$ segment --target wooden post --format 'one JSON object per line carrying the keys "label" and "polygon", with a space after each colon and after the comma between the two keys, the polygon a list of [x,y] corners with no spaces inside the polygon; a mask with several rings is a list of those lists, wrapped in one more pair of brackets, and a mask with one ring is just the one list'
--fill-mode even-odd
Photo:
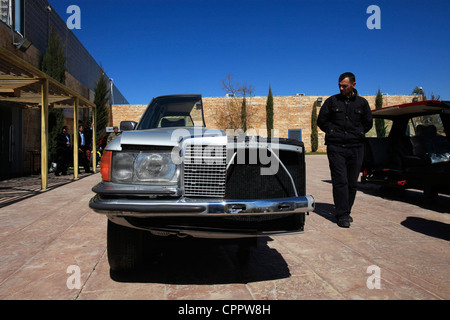
{"label": "wooden post", "polygon": [[78,153],[79,146],[78,145],[78,115],[79,99],[78,97],[74,97],[74,127],[73,148],[73,155],[74,179],[78,179],[79,162]]}
{"label": "wooden post", "polygon": [[41,88],[41,189],[46,191],[48,184],[48,100],[48,94],[49,84],[48,79],[42,79]]}
{"label": "wooden post", "polygon": [[96,115],[96,108],[95,106],[92,110],[92,157],[93,169],[93,173],[96,173],[97,153],[96,142],[96,120],[97,122]]}

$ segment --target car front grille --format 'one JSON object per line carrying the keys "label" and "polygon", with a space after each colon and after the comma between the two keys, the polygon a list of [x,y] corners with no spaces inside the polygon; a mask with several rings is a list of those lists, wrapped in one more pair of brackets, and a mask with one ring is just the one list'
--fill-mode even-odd
{"label": "car front grille", "polygon": [[204,145],[190,144],[192,145],[187,145],[184,154],[184,169],[183,173],[184,187],[184,193],[186,196],[201,197],[215,197],[224,198],[226,187],[226,168],[227,164],[226,159],[226,145],[217,145],[213,146],[209,145]]}
{"label": "car front grille", "polygon": [[[256,149],[245,147],[241,149],[231,141],[230,143],[212,145],[208,144],[194,143],[185,145],[183,155],[183,173],[184,195],[190,197],[209,197],[229,199],[268,199],[285,198],[305,195],[305,159],[303,143],[286,139],[279,139],[278,157],[273,156],[271,152],[267,152],[267,144],[261,143]],[[262,170],[272,166],[278,158],[284,166],[276,165],[277,169],[274,174],[262,174]],[[266,152],[271,162],[267,163],[267,158],[261,158]]]}

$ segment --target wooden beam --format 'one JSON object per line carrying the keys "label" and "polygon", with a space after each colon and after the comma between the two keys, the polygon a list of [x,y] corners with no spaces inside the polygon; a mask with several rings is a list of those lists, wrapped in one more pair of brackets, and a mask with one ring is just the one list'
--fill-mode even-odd
{"label": "wooden beam", "polygon": [[42,99],[41,104],[41,189],[46,191],[48,183],[48,108],[49,104],[48,99],[48,91],[49,83],[47,79],[43,79],[41,83],[41,95]]}
{"label": "wooden beam", "polygon": [[[22,69],[26,72],[31,74],[35,78],[43,79],[47,79],[49,84],[50,85],[58,88],[68,95],[72,96],[76,96],[79,98],[79,102],[87,105],[94,108],[96,104],[94,104],[73,90],[55,80],[42,71],[20,58],[4,48],[0,46],[0,58],[8,62],[17,67]],[[30,77],[19,76],[16,78],[23,79],[30,79]]]}
{"label": "wooden beam", "polygon": [[93,108],[92,111],[92,155],[93,169],[93,173],[96,173],[97,153],[96,142],[96,123],[97,121],[96,108]]}
{"label": "wooden beam", "polygon": [[[0,97],[0,101],[5,101],[17,103],[32,104],[38,104],[41,102],[42,98],[40,94],[36,94],[38,95],[31,95],[25,96],[21,95],[20,97]],[[48,100],[49,104],[61,102],[72,98],[65,96],[58,96],[48,95]]]}
{"label": "wooden beam", "polygon": [[78,97],[74,97],[74,127],[73,148],[73,157],[74,175],[74,179],[78,179],[79,162],[78,153],[79,146],[78,145],[78,113],[79,101]]}
{"label": "wooden beam", "polygon": [[0,80],[16,80],[20,79],[32,81],[37,82],[41,81],[39,77],[32,77],[22,76],[14,74],[8,74],[1,71],[0,72]]}
{"label": "wooden beam", "polygon": [[22,87],[39,82],[39,80],[37,79],[29,79],[31,80],[20,78],[6,80],[0,78],[0,89],[4,89],[5,88],[10,89],[14,89]]}

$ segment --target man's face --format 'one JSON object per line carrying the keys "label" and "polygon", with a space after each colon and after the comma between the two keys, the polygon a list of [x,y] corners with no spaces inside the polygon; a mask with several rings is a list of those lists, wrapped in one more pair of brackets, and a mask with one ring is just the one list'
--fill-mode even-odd
{"label": "man's face", "polygon": [[343,80],[339,82],[339,89],[341,94],[347,96],[351,96],[353,92],[353,90],[356,84],[356,82],[352,83],[349,78],[344,78]]}

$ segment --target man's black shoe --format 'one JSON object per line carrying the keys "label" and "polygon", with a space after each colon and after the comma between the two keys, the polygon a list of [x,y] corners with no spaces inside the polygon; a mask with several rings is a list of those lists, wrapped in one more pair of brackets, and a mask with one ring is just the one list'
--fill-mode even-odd
{"label": "man's black shoe", "polygon": [[342,228],[349,228],[350,226],[350,220],[347,218],[339,218],[338,216],[337,221],[337,225]]}

